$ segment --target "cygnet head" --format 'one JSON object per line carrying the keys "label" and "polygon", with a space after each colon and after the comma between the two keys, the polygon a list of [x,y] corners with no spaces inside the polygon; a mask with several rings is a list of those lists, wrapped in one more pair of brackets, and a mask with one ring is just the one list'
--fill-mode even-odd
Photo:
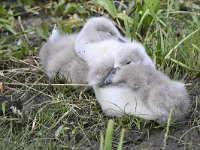
{"label": "cygnet head", "polygon": [[83,27],[79,34],[78,35],[75,46],[76,53],[80,55],[84,55],[84,49],[87,44],[90,44],[103,41],[105,40],[112,39],[119,40],[119,42],[125,42],[125,40],[121,35],[118,30],[114,25],[111,20],[108,19],[104,17],[96,17],[89,19]]}
{"label": "cygnet head", "polygon": [[[133,90],[137,90],[141,88],[147,87],[149,79],[149,74],[153,72],[151,71],[155,69],[153,68],[149,68],[148,66],[141,64],[129,64],[125,66],[124,66],[120,69],[116,70],[116,72],[111,76],[113,77],[107,77],[112,84],[126,88],[131,88]],[[107,78],[106,80],[108,80]]]}
{"label": "cygnet head", "polygon": [[114,67],[116,68],[124,66],[131,64],[141,64],[146,65],[151,67],[155,67],[155,65],[151,59],[147,54],[144,47],[140,43],[136,42],[132,42],[130,43],[125,43],[114,55]]}
{"label": "cygnet head", "polygon": [[79,35],[80,38],[85,40],[86,44],[100,41],[110,39],[115,39],[121,38],[121,35],[117,29],[112,22],[112,21],[104,17],[96,17],[89,19],[84,26]]}
{"label": "cygnet head", "polygon": [[137,65],[135,64],[140,64],[154,68],[155,68],[155,65],[151,59],[147,54],[145,51],[144,47],[139,43],[137,42],[132,42],[130,43],[126,43],[115,53],[114,54],[114,67],[110,72],[106,78],[105,83],[105,84],[109,84],[111,81],[113,77],[117,71],[118,70],[128,65],[133,65],[131,64]]}

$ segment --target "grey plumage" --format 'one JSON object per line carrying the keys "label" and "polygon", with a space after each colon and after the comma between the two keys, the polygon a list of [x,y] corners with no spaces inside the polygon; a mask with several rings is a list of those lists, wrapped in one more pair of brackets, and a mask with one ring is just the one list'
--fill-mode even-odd
{"label": "grey plumage", "polygon": [[64,77],[69,83],[87,83],[87,79],[88,67],[87,63],[79,57],[78,56],[75,52],[74,48],[76,37],[77,39],[77,34],[72,34],[70,35],[64,35],[62,36],[58,35],[54,38],[52,40],[51,36],[52,37],[51,35],[49,39],[46,43],[45,42],[41,49],[39,54],[43,68],[47,75],[51,78],[55,77],[57,73],[60,77]]}
{"label": "grey plumage", "polygon": [[119,47],[115,50],[111,51],[110,55],[103,57],[103,59],[97,63],[90,66],[90,68],[88,76],[88,80],[91,85],[98,85],[104,83],[105,79],[113,68],[120,68],[128,64],[143,64],[147,66],[155,68],[155,65],[151,59],[146,53],[144,48],[140,43],[136,42],[130,42],[132,43],[127,42],[129,43],[121,43]]}
{"label": "grey plumage", "polygon": [[79,34],[78,33],[76,48],[78,52],[83,51],[82,48],[85,44],[89,44],[105,40],[110,39],[115,39],[122,38],[121,34],[119,32],[111,20],[105,17],[95,17],[88,19],[86,23],[84,25]]}
{"label": "grey plumage", "polygon": [[[153,62],[146,53],[144,47],[139,43],[134,41],[132,42],[123,38],[111,22],[107,19],[99,17],[101,18],[94,18],[88,21],[79,34],[67,35],[61,36],[59,35],[50,37],[48,41],[41,47],[40,54],[41,62],[45,71],[49,77],[54,77],[57,73],[65,78],[71,83],[87,83],[87,80],[94,88],[96,97],[103,110],[107,115],[118,116],[122,115],[124,113],[130,114],[149,120],[154,120],[160,123],[165,122],[169,116],[170,111],[172,110],[172,118],[177,119],[184,115],[187,111],[190,101],[184,86],[181,82],[173,81],[163,74],[156,70]],[[90,50],[90,53],[85,53],[85,50]],[[89,62],[93,59],[97,61]],[[122,42],[118,40],[122,38]],[[90,65],[88,68],[88,61]]]}
{"label": "grey plumage", "polygon": [[[112,22],[108,19],[104,17],[95,17],[88,20],[81,31],[77,34],[68,35],[60,36],[57,29],[54,29],[51,36],[50,36],[48,41],[41,47],[40,54],[41,62],[45,71],[49,77],[54,77],[58,73],[59,77],[63,77],[71,83],[87,83],[87,73],[89,69],[87,59],[81,55],[80,55],[79,51],[81,52],[85,51],[85,47],[88,43],[92,43],[104,41],[107,39],[116,39],[112,42],[117,42],[118,38],[122,37],[117,29]],[[100,56],[97,54],[95,58],[90,53],[87,57],[92,57],[92,59],[96,59]],[[89,45],[89,48],[93,49],[93,45]],[[106,43],[102,45],[107,46]],[[98,43],[96,47],[99,47]]]}
{"label": "grey plumage", "polygon": [[[103,61],[94,66],[91,67],[88,76],[88,80],[90,84],[92,84],[94,89],[96,98],[105,114],[109,116],[119,116],[123,114],[124,113],[129,113],[133,115],[138,116],[142,115],[141,113],[145,113],[145,116],[143,115],[143,118],[148,119],[152,114],[146,107],[145,105],[141,104],[138,105],[140,106],[135,112],[135,107],[133,106],[137,105],[132,102],[131,103],[131,99],[135,97],[135,96],[130,89],[126,88],[122,88],[118,86],[105,85],[105,81],[110,75],[111,70],[116,66],[121,68],[131,61],[132,62],[129,64],[133,64],[144,63],[145,57],[142,52],[141,54],[139,49],[135,48],[137,49],[132,48],[127,51],[123,45],[121,51],[123,51],[123,57],[119,57],[116,55],[121,55],[120,51],[113,56],[114,59],[107,58]],[[147,66],[151,68],[151,60],[149,65],[148,63]],[[129,55],[132,54],[134,55]]]}
{"label": "grey plumage", "polygon": [[[154,64],[147,54],[143,45],[138,42],[134,41],[131,42],[131,41],[121,36],[121,35],[117,29],[112,22],[108,19],[104,17],[95,17],[88,20],[78,35],[77,38],[75,45],[75,50],[78,55],[86,61],[90,68],[91,67],[103,61],[108,58],[111,59],[115,59],[114,56],[117,56],[119,52],[120,53],[119,57],[123,57],[124,50],[125,51],[130,51],[128,55],[135,55],[132,53],[132,49],[137,49],[139,54],[143,54],[144,58],[144,63],[149,64],[151,63],[152,67]],[[122,62],[114,61],[115,63],[115,67],[121,63]],[[116,60],[118,59],[117,57]]]}
{"label": "grey plumage", "polygon": [[[113,86],[113,84],[105,84],[105,80],[109,75],[115,64],[114,59],[105,59],[105,60],[97,65],[93,66],[90,70],[88,76],[88,80],[90,84],[92,84],[94,89],[96,98],[105,114],[109,116],[120,116],[125,113],[130,114],[147,119],[148,121],[151,116],[152,119],[153,115],[152,112],[148,109],[146,107],[142,102],[143,101],[138,101],[136,105],[136,101],[132,100],[133,99],[137,97],[134,94],[131,89],[127,88],[123,88],[119,86]],[[139,55],[131,55],[132,57],[131,59],[133,64],[143,63],[144,58],[142,54],[138,53],[137,53],[138,49],[132,49],[132,51],[138,54]],[[121,59],[117,61],[120,62],[125,62],[120,64],[121,68],[125,65],[126,65],[126,61],[130,61],[129,59],[127,60],[126,57],[120,57]],[[127,51],[126,55],[129,55],[130,51]],[[153,68],[155,68],[150,66],[152,65],[146,65],[149,67]],[[138,59],[134,57],[138,57],[140,59]],[[137,108],[135,108],[136,106],[137,104]]]}
{"label": "grey plumage", "polygon": [[75,42],[75,47],[76,53],[88,63],[89,63],[95,58],[100,56],[102,51],[104,52],[105,49],[107,49],[107,47],[112,49],[112,45],[115,46],[115,44],[111,44],[110,42],[109,44],[103,43],[104,44],[100,43],[103,42],[107,40],[114,40],[111,42],[116,43],[122,43],[129,40],[123,38],[117,29],[112,22],[112,21],[104,17],[93,17],[88,20],[83,27],[77,37],[76,44]]}
{"label": "grey plumage", "polygon": [[119,87],[131,89],[132,92],[139,96],[138,101],[142,101],[147,108],[152,112],[153,116],[152,118],[148,118],[154,120],[160,123],[166,122],[170,114],[170,110],[172,112],[171,116],[173,120],[179,119],[184,116],[187,112],[190,104],[190,100],[184,84],[180,82],[171,80],[165,75],[159,71],[154,68],[139,64],[136,65],[132,64],[133,65],[128,65],[123,67],[119,70],[116,73],[112,80],[112,84],[115,86],[119,86]]}
{"label": "grey plumage", "polygon": [[[156,70],[154,66],[152,66],[152,62],[146,63],[146,56],[137,49],[131,51],[124,51],[123,55],[117,52],[114,60],[106,59],[97,65],[92,67],[89,72],[88,76],[90,85],[91,83],[95,91],[96,98],[105,114],[111,116],[120,116],[125,113],[129,114],[148,120],[153,120],[159,123],[165,122],[167,119],[171,110],[172,110],[172,118],[177,119],[181,118],[187,112],[190,102],[187,92],[183,83],[175,81],[170,80],[167,76]],[[112,73],[114,66],[119,68]],[[110,81],[108,82],[112,84],[106,84],[107,77]],[[114,65],[118,64],[117,66]]]}
{"label": "grey plumage", "polygon": [[114,67],[119,67],[124,66],[128,63],[129,64],[142,64],[146,65],[150,67],[155,67],[155,65],[154,63],[149,56],[148,56],[144,47],[141,43],[134,41],[130,42],[128,42],[121,44],[121,46],[118,51],[117,51],[113,53],[114,61]]}

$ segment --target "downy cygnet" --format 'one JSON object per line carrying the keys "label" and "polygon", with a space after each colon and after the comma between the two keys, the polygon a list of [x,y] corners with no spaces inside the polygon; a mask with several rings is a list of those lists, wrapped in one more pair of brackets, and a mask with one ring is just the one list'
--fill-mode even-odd
{"label": "downy cygnet", "polygon": [[[93,86],[95,93],[96,98],[105,114],[109,116],[120,116],[125,113],[130,113],[136,116],[139,114],[148,119],[149,115],[151,115],[151,111],[141,104],[139,100],[138,104],[140,108],[132,110],[133,108],[132,109],[133,104],[132,103],[130,104],[134,95],[132,94],[132,90],[128,88],[124,88],[120,86],[112,86],[114,85],[109,83],[111,83],[113,78],[120,68],[122,68],[127,65],[136,64],[141,64],[145,65],[150,68],[155,68],[153,63],[149,57],[148,55],[148,57],[149,61],[146,61],[147,54],[145,55],[140,51],[142,50],[135,48],[127,49],[126,50],[124,46],[121,51],[123,51],[123,55],[122,56],[120,52],[115,54],[113,58],[115,59],[105,58],[103,62],[90,68],[88,75],[88,80],[89,84],[93,85]],[[143,114],[141,113],[146,112]],[[150,63],[145,63],[148,62]]]}
{"label": "downy cygnet", "polygon": [[184,85],[180,82],[170,80],[168,77],[156,70],[153,62],[150,58],[146,53],[142,45],[136,42],[137,43],[124,44],[128,47],[123,46],[123,48],[113,54],[113,59],[105,58],[102,62],[97,65],[90,68],[88,82],[92,84],[94,89],[97,100],[101,106],[106,115],[113,116],[120,116],[124,114],[124,113],[129,114],[148,120],[153,120],[159,123],[165,122],[167,119],[171,110],[172,110],[172,119],[178,119],[185,114],[189,106],[190,101],[186,90]]}
{"label": "downy cygnet", "polygon": [[118,116],[124,113],[129,114],[148,120],[153,120],[161,124],[162,123],[166,122],[169,117],[173,120],[178,120],[185,116],[188,110],[190,104],[190,100],[184,84],[180,82],[171,80],[171,79],[159,71],[152,67],[146,65],[140,64],[131,64],[122,67],[106,78],[110,78],[105,80],[110,80],[110,84],[106,85],[98,91],[100,103],[105,112],[109,113],[109,115]]}

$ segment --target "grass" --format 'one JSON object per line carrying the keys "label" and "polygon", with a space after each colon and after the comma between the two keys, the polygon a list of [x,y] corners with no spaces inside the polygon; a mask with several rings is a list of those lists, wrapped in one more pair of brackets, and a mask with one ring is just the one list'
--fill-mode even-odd
{"label": "grass", "polygon": [[[200,46],[199,42],[200,32],[200,5],[198,1],[186,1],[183,3],[175,1],[160,2],[157,0],[150,1],[146,0],[143,2],[135,0],[126,2],[120,1],[113,2],[109,0],[99,0],[94,2],[82,0],[82,3],[62,1],[58,2],[54,1],[42,3],[36,0],[24,1],[20,0],[12,3],[4,2],[0,4],[0,89],[1,94],[0,99],[2,111],[0,118],[0,149],[111,149],[117,149],[130,148],[134,147],[140,149],[149,147],[154,149],[159,148],[167,149],[177,145],[182,148],[199,148],[200,146],[194,139],[199,140],[196,133],[200,132],[199,112],[200,96],[197,94],[193,94],[190,111],[191,112],[186,124],[168,124],[163,126],[159,126],[153,122],[148,122],[141,119],[126,115],[119,118],[108,117],[104,115],[95,99],[93,92],[84,92],[84,88],[78,89],[73,86],[63,85],[65,82],[59,79],[49,79],[42,71],[38,56],[38,52],[43,42],[49,35],[55,23],[64,33],[70,33],[75,31],[79,31],[81,26],[88,17],[98,15],[109,15],[115,22],[121,33],[128,37],[141,42],[145,45],[147,52],[155,62],[158,69],[166,73],[173,79],[181,80],[190,85],[188,88],[191,94],[194,90],[194,85],[197,81],[192,81],[200,76]],[[8,111],[11,105],[15,106],[15,111]],[[151,145],[143,147],[145,142]],[[105,131],[108,125],[109,130]],[[17,17],[21,15],[21,20]],[[154,147],[155,143],[159,143]]]}

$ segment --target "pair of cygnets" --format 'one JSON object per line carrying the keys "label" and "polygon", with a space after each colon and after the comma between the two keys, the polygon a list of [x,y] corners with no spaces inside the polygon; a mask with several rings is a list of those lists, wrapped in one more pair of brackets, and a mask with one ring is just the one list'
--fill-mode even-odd
{"label": "pair of cygnets", "polygon": [[[54,28],[51,35],[47,41],[42,47],[39,54],[43,68],[47,75],[51,78],[55,77],[57,74],[61,77],[63,77],[70,83],[87,83],[87,74],[89,71],[89,67],[88,63],[90,64],[94,63],[89,59],[93,60],[97,60],[91,55],[87,56],[89,57],[84,57],[85,49],[89,47],[87,47],[87,43],[91,43],[90,44],[108,39],[116,39],[121,36],[119,32],[115,27],[111,21],[103,17],[93,18],[88,20],[88,21],[83,28],[80,33],[78,33],[67,35],[60,35],[58,29]],[[99,52],[96,49],[95,52]]]}
{"label": "pair of cygnets", "polygon": [[186,113],[189,106],[189,98],[186,90],[184,84],[171,80],[163,74],[156,70],[153,62],[146,53],[144,48],[140,43],[131,41],[121,36],[121,35],[114,25],[109,19],[102,17],[95,17],[97,18],[92,18],[87,21],[80,33],[62,36],[58,34],[58,30],[54,30],[48,41],[43,46],[40,51],[40,56],[43,67],[49,77],[53,77],[57,74],[64,77],[69,83],[88,83],[93,86],[97,100],[105,114],[112,116],[120,116],[126,113],[148,120],[153,120],[159,123],[165,122],[169,116],[171,109],[173,119],[178,119]]}
{"label": "pair of cygnets", "polygon": [[[136,52],[130,49],[130,47],[136,48],[138,52],[145,58],[144,63],[149,63],[154,66],[153,62],[146,53],[142,45],[136,42],[132,42],[132,43],[128,40],[122,37],[118,30],[110,20],[104,17],[95,17],[88,20],[84,26],[80,33],[71,34],[69,35],[60,35],[58,30],[55,27],[52,34],[47,41],[42,47],[40,51],[40,57],[43,68],[49,77],[53,78],[57,73],[60,77],[64,77],[69,83],[87,83],[87,74],[89,71],[89,67],[94,66],[107,58],[111,61],[113,61],[116,51],[121,51],[121,49],[125,49],[123,55],[127,54],[127,57],[131,52],[132,51]],[[124,58],[124,62],[120,62],[122,66],[126,59],[132,59],[130,58]],[[137,59],[136,55],[132,58]],[[119,64],[115,64],[115,68]]]}

